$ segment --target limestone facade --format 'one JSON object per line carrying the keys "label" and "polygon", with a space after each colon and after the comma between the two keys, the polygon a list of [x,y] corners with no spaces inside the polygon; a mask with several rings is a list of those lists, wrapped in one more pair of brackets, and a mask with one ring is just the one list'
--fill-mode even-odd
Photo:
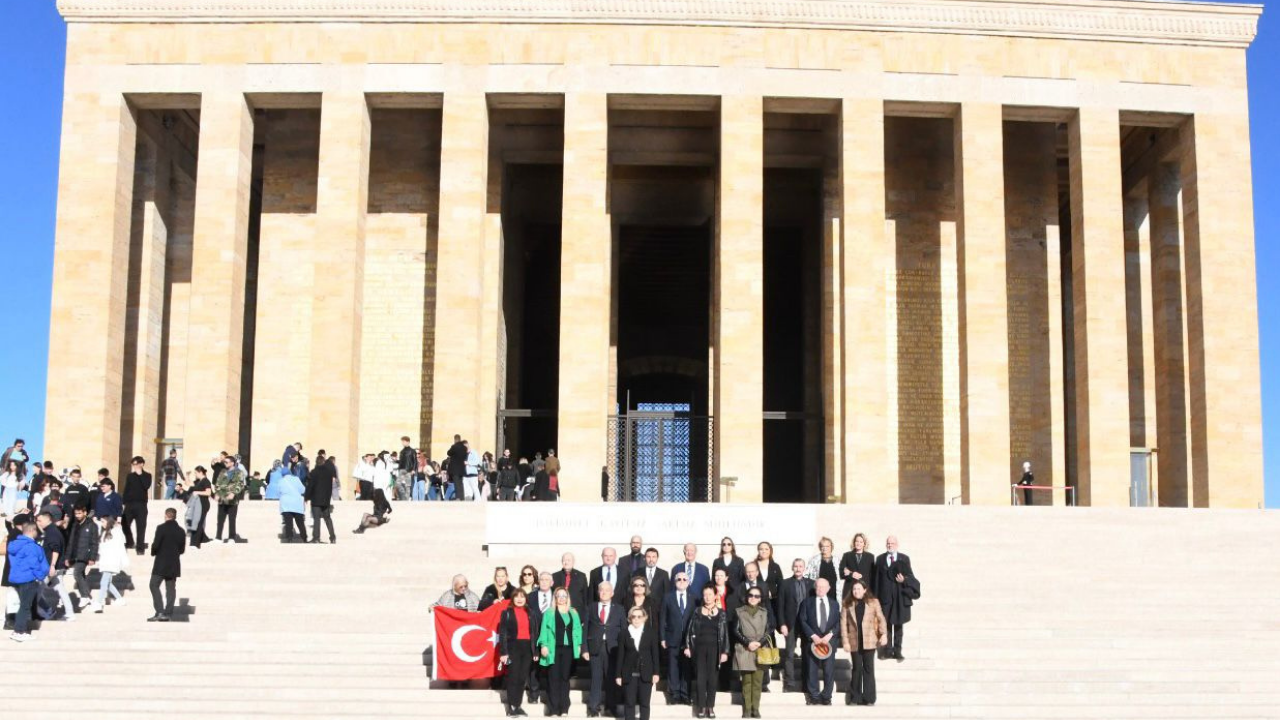
{"label": "limestone facade", "polygon": [[[510,7],[472,0],[196,2],[173,0],[59,0],[69,26],[49,367],[47,455],[58,462],[117,467],[134,453],[158,459],[157,438],[180,439],[188,467],[221,450],[243,451],[262,469],[291,441],[338,455],[344,480],[359,452],[398,448],[401,434],[439,459],[456,432],[484,451],[516,436],[561,451],[565,499],[593,500],[611,460],[610,421],[648,367],[679,376],[695,410],[712,416],[709,479],[737,478],[721,499],[1003,504],[1026,459],[1043,485],[1072,486],[1080,505],[1129,505],[1132,452],[1150,453],[1152,495],[1160,505],[1251,507],[1262,501],[1261,421],[1245,52],[1256,30],[1259,6],[1127,0],[832,2],[693,0],[671,2],[547,0]],[[662,270],[687,288],[645,287],[690,301],[675,336],[706,339],[679,357],[631,350],[654,334],[628,325],[638,242],[705,243],[709,259]],[[544,378],[547,399],[527,403],[530,378]]]}

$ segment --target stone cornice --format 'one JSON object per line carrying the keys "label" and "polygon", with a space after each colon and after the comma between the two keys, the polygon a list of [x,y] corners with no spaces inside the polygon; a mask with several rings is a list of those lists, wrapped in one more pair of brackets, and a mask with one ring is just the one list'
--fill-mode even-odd
{"label": "stone cornice", "polygon": [[67,22],[156,23],[213,23],[316,22],[617,24],[811,28],[1085,39],[1147,43],[1247,47],[1256,34],[1261,5],[1151,0],[501,0],[58,0],[57,7]]}

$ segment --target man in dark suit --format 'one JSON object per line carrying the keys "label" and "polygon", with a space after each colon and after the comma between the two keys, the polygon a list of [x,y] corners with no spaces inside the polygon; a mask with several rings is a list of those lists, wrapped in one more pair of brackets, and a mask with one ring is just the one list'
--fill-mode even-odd
{"label": "man in dark suit", "polygon": [[646,617],[643,608],[633,608],[628,611],[627,625],[621,633],[613,664],[615,669],[613,677],[614,684],[622,691],[626,718],[636,718],[636,707],[639,707],[639,718],[648,719],[651,694],[659,679],[659,644],[656,623]]}
{"label": "man in dark suit", "polygon": [[[150,549],[151,555],[155,558],[150,582],[150,586],[155,614],[147,621],[169,622],[172,615],[176,594],[176,582],[181,573],[181,556],[185,550],[186,534],[176,520],[176,510],[168,507],[165,511],[165,522],[157,528]],[[165,597],[162,603],[160,587],[163,582],[165,589]]]}
{"label": "man in dark suit", "polygon": [[[650,596],[658,600],[657,604],[661,608],[666,597],[672,589],[667,571],[658,567],[659,553],[657,549],[652,547],[645,550],[644,557],[644,565],[637,569],[631,576],[636,577],[644,577],[648,584]],[[650,623],[659,624],[660,618],[650,618]]]}
{"label": "man in dark suit", "polygon": [[569,594],[571,606],[577,610],[580,617],[585,621],[586,607],[593,596],[588,587],[588,578],[584,573],[574,568],[575,562],[575,556],[571,553],[563,553],[562,558],[562,569],[553,573],[553,587],[564,587]]}
{"label": "man in dark suit", "polygon": [[696,561],[697,547],[694,543],[686,543],[683,548],[684,562],[677,564],[671,569],[670,574],[673,578],[680,571],[685,572],[689,579],[689,589],[697,597],[701,596],[702,588],[710,582],[711,578],[709,570],[706,565],[701,564]]}
{"label": "man in dark suit", "polygon": [[689,587],[688,574],[683,568],[675,571],[674,590],[665,596],[661,622],[662,632],[662,646],[667,653],[668,697],[668,704],[690,704],[690,697],[688,683],[691,673],[688,659],[681,653],[684,631],[689,618],[701,596]]}
{"label": "man in dark suit", "polygon": [[628,580],[639,572],[645,565],[643,543],[641,536],[637,535],[633,535],[630,539],[629,546],[629,551],[626,555],[619,557],[617,563],[622,572],[622,576],[624,580]]}
{"label": "man in dark suit", "polygon": [[[530,626],[531,632],[537,632],[534,628],[541,628],[541,617],[554,606],[554,581],[552,573],[544,571],[540,573],[537,586],[528,596],[527,600],[530,616]],[[546,668],[535,662],[530,671],[528,683],[528,704],[537,704],[539,694],[544,691],[547,686],[547,672]]]}
{"label": "man in dark suit", "polygon": [[313,545],[321,543],[320,536],[321,521],[326,522],[331,544],[337,542],[332,519],[332,485],[336,475],[336,467],[330,459],[309,474],[303,498],[310,503],[312,520],[312,536],[310,541]]}
{"label": "man in dark suit", "polygon": [[595,593],[593,600],[599,600],[598,588],[602,582],[608,582],[616,590],[629,580],[629,576],[623,574],[616,561],[616,550],[611,547],[605,547],[601,554],[602,565],[592,570],[590,575],[589,586]]}
{"label": "man in dark suit", "polygon": [[616,716],[621,717],[622,711],[620,699],[615,684],[609,681],[616,676],[616,668],[612,667],[619,638],[625,623],[623,609],[613,602],[613,585],[606,581],[596,584],[597,600],[590,605],[583,619],[585,630],[584,646],[582,656],[589,664],[591,678],[587,706],[588,717],[598,717],[605,713],[606,706],[615,711]]}
{"label": "man in dark suit", "polygon": [[920,595],[920,585],[912,570],[909,558],[906,554],[898,552],[898,541],[896,536],[889,536],[886,541],[886,552],[877,558],[873,582],[873,592],[879,600],[889,629],[889,642],[882,650],[881,658],[892,657],[900,661],[905,660],[902,651],[903,627],[911,618],[911,605]]}
{"label": "man in dark suit", "polygon": [[[829,597],[830,583],[826,578],[817,578],[814,587],[815,597],[808,599],[803,603],[800,615],[800,631],[808,641],[806,645],[806,660],[807,682],[806,705],[830,705],[834,684],[834,670],[835,650],[841,643],[840,607],[837,601]],[[831,651],[826,658],[818,658],[814,652],[814,644],[822,642],[830,646]],[[819,674],[822,681],[819,689]]]}
{"label": "man in dark suit", "polygon": [[806,562],[797,558],[792,564],[793,576],[782,581],[780,588],[779,606],[781,616],[777,618],[779,630],[785,639],[784,666],[784,691],[802,691],[805,679],[797,672],[795,653],[798,644],[803,655],[805,651],[805,640],[799,626],[799,617],[804,601],[813,595],[813,581],[805,576]]}

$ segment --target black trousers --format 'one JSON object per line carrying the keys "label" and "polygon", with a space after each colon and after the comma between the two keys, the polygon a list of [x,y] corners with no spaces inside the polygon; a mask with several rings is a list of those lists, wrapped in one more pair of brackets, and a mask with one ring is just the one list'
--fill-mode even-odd
{"label": "black trousers", "polygon": [[[155,612],[159,614],[172,615],[176,593],[176,578],[166,578],[156,575],[151,575],[150,588]],[[160,588],[163,582],[165,590],[165,595],[162,601]]]}
{"label": "black trousers", "polygon": [[[807,675],[803,659],[805,648],[804,638],[799,637],[798,626],[793,625],[788,628],[789,633],[785,640],[785,647],[783,655],[783,672],[784,688],[804,689]],[[801,657],[797,658],[796,649],[800,651]]]}
{"label": "black trousers", "polygon": [[73,575],[76,585],[77,593],[81,600],[87,599],[91,597],[91,589],[88,581],[86,575],[87,562],[75,562],[73,565]]}
{"label": "black trousers", "polygon": [[233,504],[229,505],[219,504],[217,516],[217,529],[216,538],[220,540],[223,539],[223,534],[224,524],[229,518],[229,526],[230,533],[228,537],[232,539],[238,537],[236,529],[236,520],[238,509],[238,504]]}
{"label": "black trousers", "polygon": [[285,541],[292,541],[295,537],[295,525],[296,527],[296,537],[305,540],[307,536],[303,514],[294,512],[286,512],[282,513],[283,519],[283,533]]}
{"label": "black trousers", "polygon": [[868,705],[876,703],[876,687],[874,674],[875,650],[858,650],[851,653],[852,667],[851,679],[847,695],[848,700],[856,705]]}
{"label": "black trousers", "polygon": [[336,536],[331,516],[332,506],[318,507],[312,504],[311,508],[312,522],[312,539],[318,541],[320,536],[320,524],[322,519],[326,523],[330,540],[335,542]]}
{"label": "black trousers", "polygon": [[1023,505],[1033,505],[1033,491],[1030,489],[1023,489],[1024,500]]}
{"label": "black trousers", "polygon": [[596,653],[592,652],[588,661],[590,672],[590,683],[588,697],[588,709],[595,709],[606,707],[616,714],[621,708],[621,694],[618,687],[614,681],[614,652]]}
{"label": "black trousers", "polygon": [[517,641],[507,649],[510,663],[507,668],[506,681],[506,704],[512,708],[521,708],[524,692],[524,687],[529,678],[532,658],[532,647],[530,643],[523,641]]}
{"label": "black trousers", "polygon": [[572,647],[561,645],[556,648],[554,664],[550,667],[549,678],[549,695],[547,705],[551,714],[563,714],[568,712],[570,705],[570,680],[572,676],[574,659],[572,653]]}
{"label": "black trousers", "polygon": [[902,645],[904,630],[904,626],[901,624],[888,624],[888,643],[884,649],[891,654],[901,653]]}
{"label": "black trousers", "polygon": [[690,697],[688,682],[690,672],[689,663],[679,647],[679,642],[673,646],[669,645],[666,651],[668,657],[667,670],[667,691],[670,698],[674,701],[687,701]]}
{"label": "black trousers", "polygon": [[806,652],[805,657],[807,677],[806,693],[810,699],[817,699],[830,700],[834,689],[834,653],[824,660],[820,660],[811,652]]}
{"label": "black trousers", "polygon": [[[136,547],[141,555],[146,543],[146,529],[148,514],[148,504],[144,502],[132,502],[124,505],[122,521],[122,525],[127,547]],[[135,535],[132,531],[132,524],[136,524],[136,544]]]}
{"label": "black trousers", "polygon": [[624,716],[626,720],[637,720],[637,706],[639,710],[639,720],[650,720],[650,703],[653,686],[650,678],[642,678],[638,676],[632,676],[624,681]]}
{"label": "black trousers", "polygon": [[714,708],[717,688],[719,659],[718,644],[714,641],[707,643],[701,643],[695,646],[692,652],[694,669],[693,688],[693,704],[695,708],[709,709]]}

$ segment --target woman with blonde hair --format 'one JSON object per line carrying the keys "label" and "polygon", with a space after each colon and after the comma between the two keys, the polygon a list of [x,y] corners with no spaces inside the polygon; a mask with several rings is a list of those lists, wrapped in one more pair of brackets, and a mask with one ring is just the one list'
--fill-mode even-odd
{"label": "woman with blonde hair", "polygon": [[828,595],[831,599],[835,600],[838,577],[835,564],[833,558],[834,544],[831,538],[823,536],[818,542],[819,554],[810,558],[806,567],[805,577],[815,581],[820,578],[826,578],[829,583],[829,590]]}
{"label": "woman with blonde hair", "polygon": [[842,598],[848,598],[854,581],[860,581],[869,587],[874,575],[874,569],[875,555],[868,551],[869,541],[863,533],[859,532],[854,535],[850,544],[850,551],[844,553],[840,563],[840,574],[843,585]]}
{"label": "woman with blonde hair", "polygon": [[861,579],[849,582],[850,589],[844,600],[841,618],[841,636],[844,649],[850,654],[852,665],[851,679],[846,696],[846,705],[874,705],[876,701],[876,687],[874,673],[875,650],[886,646],[888,639],[887,623],[879,602]]}
{"label": "woman with blonde hair", "polygon": [[583,636],[583,624],[577,612],[570,604],[569,592],[563,587],[556,587],[553,596],[554,604],[542,617],[537,641],[539,665],[548,668],[550,690],[546,708],[548,716],[562,716],[568,713],[570,706],[570,681],[573,675],[573,664],[581,655]]}

